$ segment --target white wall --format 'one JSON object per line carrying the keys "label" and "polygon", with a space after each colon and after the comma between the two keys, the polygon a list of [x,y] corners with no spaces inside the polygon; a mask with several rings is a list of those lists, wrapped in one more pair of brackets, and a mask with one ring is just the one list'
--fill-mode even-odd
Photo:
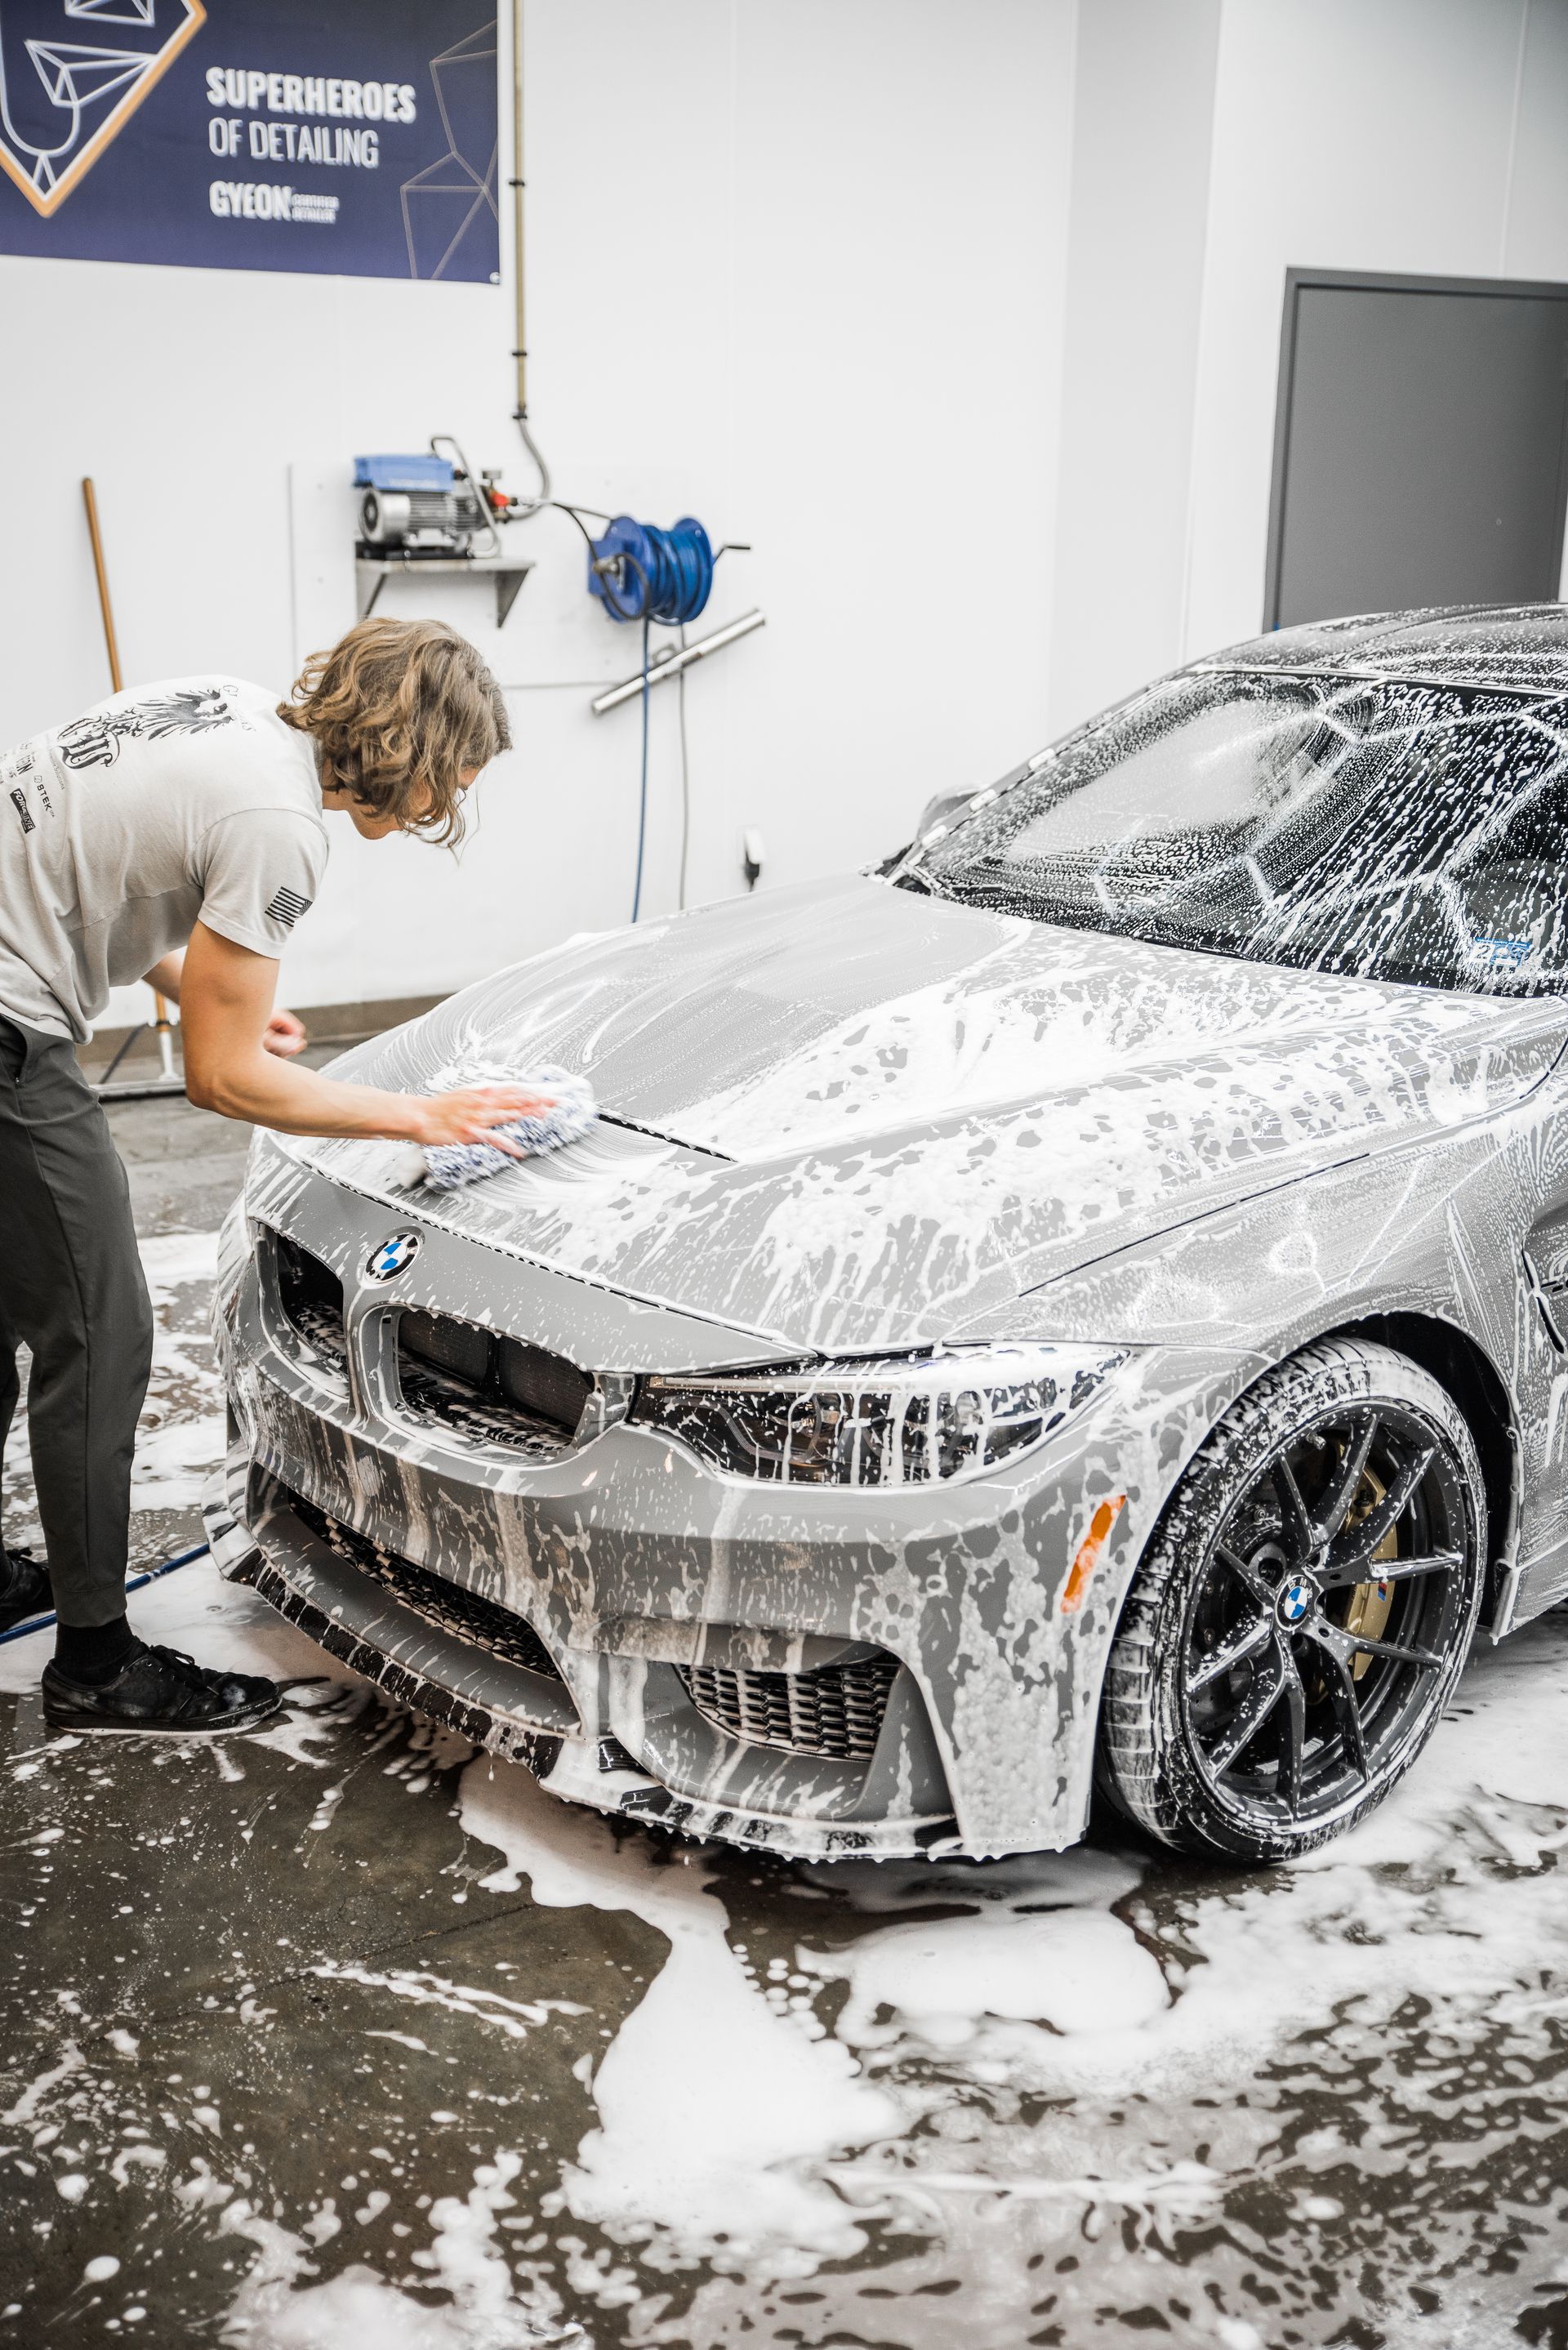
{"label": "white wall", "polygon": [[1074,136],[1050,679],[1052,719],[1068,723],[1114,702],[1169,664],[1181,625],[1188,550],[1188,494],[1213,131],[1215,68],[1222,0],[1091,0],[1080,9],[1075,62]]}
{"label": "white wall", "polygon": [[[767,886],[860,863],[897,844],[929,792],[988,774],[1153,672],[1260,627],[1282,296],[1288,265],[1568,279],[1568,0],[527,0],[531,411],[562,494],[666,522],[688,509],[757,551],[724,559],[704,627],[759,603],[768,627],[694,675],[689,692],[695,899],[736,889],[742,827],[763,831]],[[285,686],[303,654],[351,619],[349,458],[447,430],[526,486],[511,422],[510,290],[0,259],[0,384],[8,463],[0,591],[0,741],[65,717],[106,690],[78,479],[98,478],[128,676],[223,666]],[[480,829],[460,865],[417,843],[337,841],[327,888],[289,960],[285,990],[299,1004],[432,992],[630,910],[639,716],[589,717],[590,692],[636,666],[636,633],[610,626],[584,592],[582,542],[556,515],[512,534],[538,566],[499,638],[478,585],[389,587],[381,609],[438,609],[472,632],[508,687],[518,748],[480,787]],[[647,910],[673,905],[680,832],[674,696],[654,696]]]}
{"label": "white wall", "polygon": [[[756,552],[724,557],[703,628],[758,603],[768,626],[695,674],[688,690],[695,898],[739,889],[741,827],[763,829],[772,884],[857,864],[898,845],[932,790],[998,771],[1044,736],[1058,349],[1069,155],[1073,0],[527,0],[530,409],[561,495],[665,522],[688,510]],[[512,424],[510,290],[0,259],[6,448],[26,463],[10,474],[0,585],[0,741],[62,719],[108,689],[77,482],[97,477],[128,678],[222,666],[285,687],[300,654],[351,620],[349,462],[356,450],[417,446],[440,429],[527,485]],[[472,634],[509,688],[517,749],[480,786],[480,828],[459,866],[422,844],[336,839],[328,883],[286,965],[286,993],[301,1004],[434,991],[630,910],[639,713],[589,716],[590,692],[638,666],[638,631],[612,627],[585,593],[583,545],[566,517],[545,515],[510,536],[538,566],[499,638],[482,586],[389,585],[379,609],[439,610]],[[680,824],[674,690],[655,696],[646,911],[674,904]]]}
{"label": "white wall", "polygon": [[1049,708],[1053,731],[1069,725],[1152,674],[1261,629],[1282,295],[1289,266],[1568,281],[1568,0],[1083,0],[1076,68],[1075,153]]}
{"label": "white wall", "polygon": [[1568,279],[1567,49],[1563,0],[1226,0],[1221,24],[1197,390],[1188,606],[1179,658],[1257,632],[1262,608],[1283,276],[1289,265],[1403,273]]}

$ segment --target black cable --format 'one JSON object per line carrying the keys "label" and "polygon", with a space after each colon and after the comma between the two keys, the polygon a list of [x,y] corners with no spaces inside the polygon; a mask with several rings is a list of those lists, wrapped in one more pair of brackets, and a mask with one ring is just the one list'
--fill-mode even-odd
{"label": "black cable", "polygon": [[640,613],[644,619],[645,638],[650,612],[651,598],[648,574],[636,556],[627,549],[620,549],[609,561],[628,567],[637,574],[640,586],[640,598],[634,601],[630,609],[623,609],[619,599],[625,592],[623,582],[612,578],[608,571],[599,574],[604,582],[606,600],[615,617],[624,621],[637,619]]}
{"label": "black cable", "polygon": [[137,1038],[145,1032],[147,1024],[141,1023],[129,1030],[101,1078],[97,1081],[100,1087],[108,1084]]}
{"label": "black cable", "polygon": [[555,510],[561,511],[571,518],[582,535],[591,553],[594,546],[593,536],[580,518],[585,512],[597,519],[607,521],[609,517],[597,515],[596,510],[578,507],[557,499],[542,502]]}

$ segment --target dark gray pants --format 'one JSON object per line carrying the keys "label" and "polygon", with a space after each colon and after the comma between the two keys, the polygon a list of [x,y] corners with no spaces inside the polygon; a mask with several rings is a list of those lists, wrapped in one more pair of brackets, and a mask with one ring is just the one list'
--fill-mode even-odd
{"label": "dark gray pants", "polygon": [[37,1497],[59,1621],[81,1628],[108,1623],[124,1613],[130,1480],[135,1431],[151,1361],[152,1320],[130,1205],[127,1180],[102,1108],[80,1073],[71,1044],[0,1017],[0,1448],[18,1401],[16,1348],[24,1340],[32,1353],[27,1418]]}

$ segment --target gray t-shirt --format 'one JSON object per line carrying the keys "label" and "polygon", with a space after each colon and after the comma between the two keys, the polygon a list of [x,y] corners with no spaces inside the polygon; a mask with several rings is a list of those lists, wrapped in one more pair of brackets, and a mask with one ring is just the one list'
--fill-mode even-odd
{"label": "gray t-shirt", "polygon": [[254,684],[208,674],[121,691],[69,723],[0,754],[0,1012],[36,1029],[85,1041],[114,987],[140,981],[162,956],[186,943],[195,920],[243,947],[275,959],[316,897],[328,851],[313,742],[276,718],[276,695]]}

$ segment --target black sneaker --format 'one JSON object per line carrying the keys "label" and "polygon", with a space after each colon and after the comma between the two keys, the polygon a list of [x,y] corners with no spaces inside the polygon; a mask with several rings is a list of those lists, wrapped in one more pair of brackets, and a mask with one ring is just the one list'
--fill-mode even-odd
{"label": "black sneaker", "polygon": [[42,1679],[44,1717],[50,1729],[170,1735],[209,1734],[250,1729],[280,1711],[280,1690],[269,1679],[199,1667],[190,1657],[164,1647],[138,1644],[135,1654],[113,1679],[99,1686],[67,1679],[53,1660],[45,1666]]}
{"label": "black sneaker", "polygon": [[0,1549],[0,1631],[29,1617],[48,1613],[53,1609],[53,1594],[47,1566],[26,1550]]}

